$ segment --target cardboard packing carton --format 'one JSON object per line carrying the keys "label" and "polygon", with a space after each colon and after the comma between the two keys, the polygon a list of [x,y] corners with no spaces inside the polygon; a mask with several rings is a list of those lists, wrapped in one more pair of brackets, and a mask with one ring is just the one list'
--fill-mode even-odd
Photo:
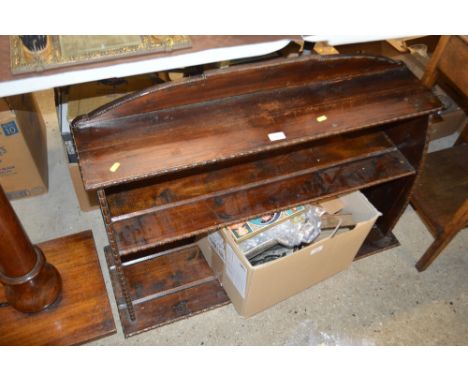
{"label": "cardboard packing carton", "polygon": [[80,208],[83,211],[89,211],[99,208],[96,192],[89,192],[85,190],[82,181],[77,163],[77,157],[70,129],[70,124],[74,118],[80,115],[88,113],[101,106],[132,92],[140,90],[151,86],[161,81],[156,75],[150,74],[125,78],[105,80],[71,86],[66,89],[61,89],[56,93],[58,108],[57,112],[61,133],[69,163],[69,168],[70,174]]}
{"label": "cardboard packing carton", "polygon": [[[467,117],[464,110],[457,105],[457,104],[440,86],[435,85],[432,90],[435,95],[439,98],[443,105],[443,109],[435,115],[430,118],[428,132],[429,141],[431,141],[449,136],[457,131],[461,131],[467,122]],[[404,54],[406,55],[397,56],[396,59],[403,61],[408,68],[412,71],[415,76],[421,79],[426,69],[426,65],[429,58],[424,61],[422,58],[409,54]]]}
{"label": "cardboard packing carton", "polygon": [[146,74],[142,75],[123,78],[116,78],[74,85],[68,87],[57,89],[56,94],[57,111],[60,129],[62,137],[68,157],[70,163],[77,163],[77,158],[70,130],[70,124],[77,116],[88,113],[106,104],[124,96],[130,93],[144,89],[161,82],[160,78],[154,74]]}
{"label": "cardboard packing carton", "polygon": [[362,193],[355,192],[338,198],[338,203],[331,202],[332,207],[342,203],[343,207],[342,212],[352,214],[357,225],[348,231],[339,232],[334,236],[328,236],[292,254],[264,264],[252,266],[239,249],[235,242],[225,229],[219,231],[212,236],[202,238],[198,243],[208,263],[220,281],[238,313],[245,317],[250,317],[344,270],[349,267],[376,220],[381,215]]}
{"label": "cardboard packing carton", "polygon": [[10,97],[6,99],[0,99],[0,182],[10,200],[39,195],[48,192],[48,168],[46,127],[35,98],[31,93],[18,96]]}
{"label": "cardboard packing carton", "polygon": [[72,182],[78,202],[81,211],[87,212],[99,208],[99,204],[96,191],[86,191],[84,187],[79,168],[78,164],[70,162],[68,166]]}

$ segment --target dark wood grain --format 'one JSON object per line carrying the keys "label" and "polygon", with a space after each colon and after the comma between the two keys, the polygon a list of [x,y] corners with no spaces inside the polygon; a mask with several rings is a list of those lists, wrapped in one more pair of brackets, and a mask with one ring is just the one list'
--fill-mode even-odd
{"label": "dark wood grain", "polygon": [[[164,270],[159,270],[157,266],[148,266],[148,262],[144,261],[135,263],[130,267],[126,267],[126,274],[131,285],[141,285],[145,290],[146,295],[150,296],[162,291],[165,286],[167,293],[157,297],[136,301],[134,308],[137,319],[132,321],[129,317],[125,305],[121,287],[116,274],[112,255],[107,247],[106,252],[106,257],[110,271],[114,292],[119,309],[120,318],[125,336],[127,337],[209,310],[231,302],[201,254],[199,248],[195,245],[190,247],[182,249],[180,253],[176,251],[169,255],[165,255],[149,261],[156,265],[164,265]],[[196,278],[190,278],[193,286],[174,291],[174,286],[181,286],[179,278],[191,277],[189,273],[191,269],[186,269],[187,262],[196,261],[200,283],[196,284]],[[169,279],[159,278],[165,275],[170,275]],[[142,277],[145,279],[145,285],[140,284]],[[159,260],[165,257],[164,264]],[[162,287],[161,283],[168,283]],[[150,280],[149,284],[146,280]]]}
{"label": "dark wood grain", "polygon": [[[305,56],[300,58],[276,60],[213,71],[177,82],[153,87],[127,96],[76,119],[73,123],[73,133],[78,152],[82,175],[87,189],[98,189],[112,252],[107,254],[124,332],[130,335],[226,302],[215,283],[200,261],[192,259],[194,267],[190,266],[184,247],[168,253],[148,255],[151,250],[256,216],[300,204],[325,199],[356,190],[364,190],[383,212],[357,257],[361,258],[399,244],[390,231],[406,205],[424,155],[428,115],[441,107],[440,103],[402,64],[385,58],[353,56],[317,57]],[[284,139],[272,142],[267,134],[282,131]],[[123,270],[117,263],[128,258]]]}
{"label": "dark wood grain", "polygon": [[181,205],[171,206],[143,215],[113,223],[112,227],[116,237],[118,247],[121,255],[147,248],[194,234],[221,227],[268,212],[289,207],[293,205],[312,201],[352,191],[401,177],[414,174],[414,170],[397,150],[388,153],[329,168],[314,171],[313,167],[309,173],[292,174],[285,179],[279,179],[239,191],[229,191],[222,195],[217,195]]}
{"label": "dark wood grain", "polygon": [[192,77],[176,83],[167,83],[149,88],[127,96],[113,103],[97,109],[91,113],[77,118],[74,122],[75,127],[83,127],[98,126],[105,122],[134,115],[145,114],[176,107],[192,105],[194,103],[210,103],[210,101],[220,101],[222,98],[240,96],[261,92],[272,95],[272,91],[289,88],[301,87],[313,83],[318,84],[323,81],[334,82],[397,69],[405,69],[402,64],[388,59],[362,56],[354,56],[350,59],[343,56],[324,57],[312,56],[305,56],[300,58],[271,60],[266,63],[259,63],[249,64],[216,70],[207,71],[201,75]]}
{"label": "dark wood grain", "polygon": [[[272,63],[248,65],[249,69],[227,69],[199,79],[190,79],[169,85],[156,86],[153,90],[129,96],[76,121],[73,128],[84,184],[87,189],[93,189],[233,158],[262,152],[278,148],[419,115],[425,115],[439,108],[439,103],[403,65],[384,59],[342,58],[338,59],[306,57],[297,61],[284,59]],[[134,113],[148,110],[158,102],[171,103],[183,104],[151,112],[118,117],[131,106]],[[283,131],[287,139],[271,143],[267,134]],[[219,80],[223,86],[205,96],[205,88]],[[179,93],[162,101],[168,86]],[[109,170],[117,162],[121,165],[115,173]],[[328,120],[317,122],[317,116],[326,115]],[[254,86],[258,76],[261,80],[261,89]],[[362,74],[362,67],[371,68],[372,64],[376,67]],[[291,68],[303,75],[294,78]],[[291,85],[286,81],[288,72],[292,76]],[[271,73],[284,73],[278,80]],[[332,74],[330,81],[324,79],[330,70]],[[193,90],[201,87],[203,91],[192,94]],[[208,100],[216,95],[216,99]]]}
{"label": "dark wood grain", "polygon": [[199,280],[213,278],[213,273],[207,265],[205,260],[198,247],[192,245],[186,248],[180,249],[146,261],[143,266],[137,262],[124,267],[125,276],[131,281],[130,288],[130,293],[133,301],[149,296],[163,293],[166,291],[171,290],[189,285]]}
{"label": "dark wood grain", "polygon": [[[0,345],[68,345],[84,343],[116,332],[115,326],[91,231],[86,231],[80,233],[38,244],[48,259],[60,272],[63,282],[63,291],[59,300],[46,310],[35,314],[24,314],[10,307],[0,307]],[[0,287],[0,302],[4,301],[3,288]]]}
{"label": "dark wood grain", "polygon": [[270,182],[275,178],[289,176],[300,171],[324,168],[338,165],[354,160],[378,155],[390,151],[394,151],[395,147],[382,131],[368,133],[348,134],[321,140],[291,148],[286,148],[257,156],[255,162],[247,158],[241,158],[231,163],[216,164],[203,167],[197,171],[190,170],[183,173],[157,177],[143,182],[134,182],[130,184],[107,189],[106,194],[113,221],[121,220],[132,215],[148,213],[150,209],[171,205],[196,198],[205,197],[235,189],[252,187],[253,183],[264,182]]}
{"label": "dark wood grain", "polygon": [[[384,235],[387,235],[393,228],[409,203],[410,196],[416,179],[416,173],[415,176],[396,180],[389,182],[383,187],[374,187],[365,191],[365,193],[369,200],[383,215],[378,219],[377,224]],[[385,129],[385,133],[398,149],[415,169],[419,169],[426,151],[428,119],[425,117],[415,118],[388,125]]]}

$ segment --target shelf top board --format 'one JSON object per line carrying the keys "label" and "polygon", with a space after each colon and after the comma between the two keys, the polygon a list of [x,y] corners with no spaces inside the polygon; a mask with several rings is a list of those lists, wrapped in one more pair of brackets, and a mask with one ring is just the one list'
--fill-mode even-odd
{"label": "shelf top board", "polygon": [[85,188],[91,190],[146,178],[261,152],[342,133],[429,114],[440,109],[440,103],[403,64],[383,57],[337,56],[306,56],[290,59],[278,59],[265,62],[235,66],[206,72],[202,75],[160,85],[123,97],[73,121],[72,128]]}

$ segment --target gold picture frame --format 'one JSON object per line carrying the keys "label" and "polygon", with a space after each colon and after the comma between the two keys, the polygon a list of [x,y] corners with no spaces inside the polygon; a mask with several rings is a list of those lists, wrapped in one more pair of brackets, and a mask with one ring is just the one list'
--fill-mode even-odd
{"label": "gold picture frame", "polygon": [[179,35],[140,35],[118,36],[93,36],[49,35],[45,48],[39,51],[30,51],[22,43],[20,36],[10,36],[11,68],[13,74],[36,72],[83,63],[103,61],[115,58],[123,58],[151,53],[164,52],[191,47],[191,40],[189,36]]}

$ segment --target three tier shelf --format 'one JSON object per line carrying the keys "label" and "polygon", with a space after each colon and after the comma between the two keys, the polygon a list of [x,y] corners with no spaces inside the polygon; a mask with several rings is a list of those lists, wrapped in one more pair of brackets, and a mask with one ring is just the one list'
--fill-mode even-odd
{"label": "three tier shelf", "polygon": [[72,128],[85,189],[97,191],[109,241],[106,254],[124,333],[128,336],[230,302],[195,243],[197,237],[222,227],[266,213],[355,191],[360,189],[382,214],[357,255],[358,259],[399,244],[391,231],[406,207],[425,154],[428,116],[440,108],[440,103],[402,63],[381,57],[337,56],[307,56],[291,59],[279,59],[209,71],[201,75],[159,85],[124,97],[75,120]]}

